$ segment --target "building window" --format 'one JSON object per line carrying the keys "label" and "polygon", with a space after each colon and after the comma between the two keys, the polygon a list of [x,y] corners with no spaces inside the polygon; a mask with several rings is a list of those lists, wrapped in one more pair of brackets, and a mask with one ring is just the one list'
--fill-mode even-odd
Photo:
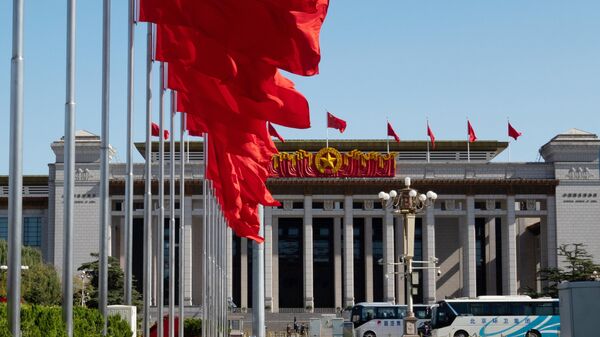
{"label": "building window", "polygon": [[[23,228],[23,244],[27,246],[37,247],[41,247],[41,235],[42,217],[24,217]],[[0,217],[0,239],[8,241],[8,217]]]}
{"label": "building window", "polygon": [[41,233],[42,217],[25,217],[23,227],[24,230],[23,235],[23,244],[27,246],[40,247],[41,245]]}
{"label": "building window", "polygon": [[0,239],[2,239],[8,241],[8,218],[6,217],[0,217]]}

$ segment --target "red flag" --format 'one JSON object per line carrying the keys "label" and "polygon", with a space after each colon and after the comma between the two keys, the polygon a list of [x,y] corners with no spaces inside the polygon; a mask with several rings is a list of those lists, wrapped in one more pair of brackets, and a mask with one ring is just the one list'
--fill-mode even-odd
{"label": "red flag", "polygon": [[469,120],[468,122],[468,130],[469,142],[473,142],[477,140],[477,138],[474,129],[473,129],[471,124]]}
{"label": "red flag", "polygon": [[268,131],[270,136],[278,138],[281,142],[285,142],[285,141],[281,136],[276,130],[270,122],[268,124]]}
{"label": "red flag", "polygon": [[522,135],[522,133],[516,130],[509,122],[508,125],[508,136],[514,138],[515,140]]}
{"label": "red flag", "polygon": [[317,0],[315,13],[296,11],[289,11],[268,3],[273,1],[204,0],[172,0],[168,1],[156,0],[140,0],[140,21],[187,26],[195,28],[207,37],[214,39],[230,50],[234,50],[253,58],[260,59],[279,68],[300,75],[309,76],[317,74],[320,57],[319,34],[329,6],[329,0]]}
{"label": "red flag", "polygon": [[337,129],[342,133],[345,131],[347,125],[346,121],[343,120],[334,116],[334,115],[329,112],[327,112],[327,127]]}
{"label": "red flag", "polygon": [[435,149],[435,137],[431,129],[430,128],[428,122],[427,124],[427,134],[430,138],[432,145],[432,149]]}
{"label": "red flag", "polygon": [[[160,128],[156,123],[152,122],[152,136],[158,137],[160,133]],[[164,133],[163,134],[164,139],[168,139],[169,137],[169,131],[167,130],[163,130]]]}
{"label": "red flag", "polygon": [[399,137],[393,129],[391,124],[388,121],[387,126],[387,136],[390,136],[394,138],[396,142],[400,142],[400,138]]}

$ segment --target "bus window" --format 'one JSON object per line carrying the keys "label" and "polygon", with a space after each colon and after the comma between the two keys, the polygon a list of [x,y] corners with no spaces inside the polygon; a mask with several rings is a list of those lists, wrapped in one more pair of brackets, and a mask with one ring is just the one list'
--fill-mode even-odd
{"label": "bus window", "polygon": [[381,308],[377,308],[377,314],[376,318],[381,319],[393,319],[398,318],[397,309],[398,308],[392,307],[379,307]]}
{"label": "bus window", "polygon": [[535,315],[542,316],[549,316],[554,315],[553,303],[547,302],[541,302],[539,303],[535,303]]}

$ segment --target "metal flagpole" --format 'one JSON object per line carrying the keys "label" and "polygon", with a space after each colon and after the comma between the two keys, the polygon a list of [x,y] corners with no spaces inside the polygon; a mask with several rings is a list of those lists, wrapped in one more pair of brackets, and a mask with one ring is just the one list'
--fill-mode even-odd
{"label": "metal flagpole", "polygon": [[203,164],[204,168],[203,177],[203,227],[202,225],[203,239],[202,247],[203,259],[202,265],[203,271],[202,296],[202,336],[207,336],[207,324],[203,324],[207,322],[207,283],[208,279],[207,275],[208,271],[207,266],[207,244],[208,240],[207,236],[208,232],[207,229],[208,215],[207,210],[208,204],[207,195],[208,191],[207,184],[207,175],[208,141],[208,134],[203,132]]}
{"label": "metal flagpole", "polygon": [[[470,162],[470,137],[469,130],[468,128],[467,139],[467,152],[468,162]],[[468,127],[469,125],[469,120],[467,116]]]}
{"label": "metal flagpole", "polygon": [[[145,156],[145,183],[144,206],[144,227],[143,231],[144,239],[143,266],[143,313],[144,317],[143,322],[143,326],[144,336],[150,336],[150,328],[149,315],[151,292],[151,283],[152,265],[151,261],[152,251],[151,245],[152,239],[151,229],[152,223],[152,197],[151,182],[152,178],[151,171],[151,129],[152,107],[152,73],[153,27],[151,23],[147,23],[146,74],[146,133]],[[131,151],[131,146],[127,149]]]}
{"label": "metal flagpole", "polygon": [[[253,323],[252,325],[253,335],[257,337],[265,337],[265,319],[264,296],[264,276],[264,244],[259,244],[253,241],[253,261],[252,265],[253,289]],[[260,223],[259,232],[259,236],[264,236],[264,205],[258,205],[258,214]]]}
{"label": "metal flagpole", "polygon": [[164,238],[165,212],[164,201],[165,197],[164,184],[164,148],[165,144],[164,139],[164,111],[165,89],[165,70],[164,63],[160,63],[160,80],[159,103],[159,125],[160,123],[159,145],[159,221],[157,225],[157,234],[156,238],[157,242],[157,293],[157,326],[158,337],[163,337],[164,333],[164,273]]}
{"label": "metal flagpole", "polygon": [[106,336],[107,328],[107,301],[108,279],[108,228],[110,219],[109,202],[109,186],[108,182],[109,172],[109,132],[110,86],[110,28],[111,18],[110,14],[111,6],[111,0],[103,0],[103,35],[102,46],[103,50],[102,59],[103,76],[102,79],[102,116],[101,159],[100,200],[100,236],[99,269],[99,297],[98,301],[100,311],[103,317],[103,328],[102,333]]}
{"label": "metal flagpole", "polygon": [[72,250],[73,240],[74,175],[75,165],[75,44],[76,22],[76,0],[68,0],[67,7],[67,55],[66,66],[67,70],[66,79],[65,129],[64,144],[65,148],[64,161],[64,189],[63,242],[63,273],[62,277],[63,287],[63,319],[65,323],[67,335],[71,337],[73,333],[73,254]]}
{"label": "metal flagpole", "polygon": [[169,225],[169,259],[168,263],[169,269],[169,317],[168,328],[169,330],[168,337],[174,337],[174,314],[175,286],[175,205],[175,156],[174,128],[175,102],[175,93],[171,90],[170,128],[171,135],[169,140],[170,146],[169,154],[170,166],[170,181],[169,185],[170,189],[169,202],[169,214],[170,218]]}
{"label": "metal flagpole", "polygon": [[207,298],[208,302],[207,307],[207,322],[209,326],[208,336],[215,337],[213,319],[214,315],[213,296],[213,278],[212,251],[212,247],[214,242],[214,238],[212,236],[214,220],[214,203],[212,191],[212,182],[208,180],[207,184],[208,188],[208,192],[210,196],[209,201],[209,210],[208,208],[209,219],[207,227],[207,233],[208,237],[207,246],[207,255],[208,259],[207,263],[208,267],[207,278],[208,276],[207,285]]}
{"label": "metal flagpole", "polygon": [[[133,233],[132,218],[133,202],[132,204],[133,186],[132,159],[131,155],[133,138],[132,134],[134,107],[134,101],[133,99],[134,91],[134,4],[135,0],[129,0],[128,13],[128,52],[127,75],[127,133],[128,145],[127,154],[126,199],[124,240],[125,254],[125,281],[124,288],[125,304],[131,305],[132,279],[132,239]],[[103,290],[106,298],[107,290]]]}
{"label": "metal flagpole", "polygon": [[[185,145],[184,141],[185,129],[185,124],[186,114],[181,111],[180,140],[180,215],[179,238],[179,310],[178,333],[179,337],[184,337],[184,319],[185,310],[184,306],[185,276],[185,198]],[[177,93],[174,94],[175,100],[175,107],[177,100]]]}
{"label": "metal flagpole", "polygon": [[22,163],[23,151],[22,147],[23,129],[23,82],[24,78],[23,65],[24,4],[24,0],[13,0],[13,20],[12,24],[13,34],[12,44],[10,108],[11,115],[10,120],[10,138],[9,171],[8,230],[9,237],[8,252],[8,282],[7,286],[8,304],[7,310],[9,327],[12,336],[19,337],[20,333],[21,265],[22,219]]}

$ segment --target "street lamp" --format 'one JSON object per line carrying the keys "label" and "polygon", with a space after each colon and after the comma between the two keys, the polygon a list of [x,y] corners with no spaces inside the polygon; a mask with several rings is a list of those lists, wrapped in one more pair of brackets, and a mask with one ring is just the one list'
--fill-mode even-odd
{"label": "street lamp", "polygon": [[404,179],[405,187],[398,191],[392,190],[387,193],[383,191],[377,194],[385,210],[390,208],[393,214],[404,217],[404,253],[403,255],[404,263],[407,267],[405,281],[408,293],[407,300],[407,316],[404,320],[404,337],[417,337],[417,320],[414,315],[412,293],[412,282],[414,247],[415,215],[423,211],[428,207],[433,205],[438,196],[435,192],[429,191],[425,194],[419,194],[417,190],[410,188],[411,182],[410,176]]}
{"label": "street lamp", "polygon": [[88,270],[82,270],[80,274],[78,276],[81,280],[82,284],[81,293],[81,306],[85,306],[86,296],[87,296],[85,291],[86,285],[86,281],[87,281],[91,280],[92,276]]}

